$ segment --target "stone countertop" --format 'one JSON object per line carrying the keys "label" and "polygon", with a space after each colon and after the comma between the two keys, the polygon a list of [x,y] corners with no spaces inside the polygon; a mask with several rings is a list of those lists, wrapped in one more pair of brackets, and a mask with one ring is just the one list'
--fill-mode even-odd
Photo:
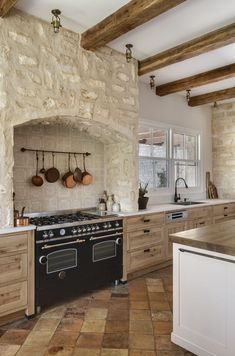
{"label": "stone countertop", "polygon": [[24,231],[28,231],[37,229],[35,225],[29,225],[27,226],[15,227],[11,227],[1,228],[0,231],[0,236],[3,235],[21,232]]}
{"label": "stone countertop", "polygon": [[185,231],[175,233],[170,235],[170,242],[177,243],[193,247],[204,249],[209,251],[213,251],[221,253],[235,256],[235,219],[229,221],[218,223],[214,225],[210,225],[205,227],[193,229]]}
{"label": "stone countertop", "polygon": [[136,212],[121,212],[117,214],[121,217],[128,217],[154,213],[168,212],[172,211],[189,209],[198,208],[215,205],[222,204],[235,203],[235,200],[229,199],[208,199],[204,200],[197,200],[203,203],[202,204],[188,205],[179,205],[171,203],[155,205],[150,205],[147,209],[143,210],[140,210]]}

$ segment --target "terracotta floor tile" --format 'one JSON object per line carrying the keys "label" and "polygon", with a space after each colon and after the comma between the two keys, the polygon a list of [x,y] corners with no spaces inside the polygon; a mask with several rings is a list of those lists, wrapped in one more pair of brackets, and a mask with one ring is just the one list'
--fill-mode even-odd
{"label": "terracotta floor tile", "polygon": [[157,356],[185,356],[194,355],[192,354],[187,352],[181,351],[157,351]]}
{"label": "terracotta floor tile", "polygon": [[128,309],[129,307],[129,298],[111,298],[110,302],[110,306],[109,306],[110,308],[121,309]]}
{"label": "terracotta floor tile", "polygon": [[128,356],[128,349],[110,349],[106,348],[108,349],[102,349],[101,352],[101,356]]}
{"label": "terracotta floor tile", "polygon": [[101,354],[101,349],[97,349],[81,348],[76,347],[74,351],[73,356],[100,356]]}
{"label": "terracotta floor tile", "polygon": [[130,320],[151,320],[151,315],[149,310],[137,310],[131,309],[130,312]]}
{"label": "terracotta floor tile", "polygon": [[19,345],[13,345],[4,344],[0,345],[0,355],[3,356],[15,356],[20,347]]}
{"label": "terracotta floor tile", "polygon": [[142,310],[143,309],[147,310],[150,309],[149,303],[148,300],[144,301],[133,301],[133,299],[130,303],[130,309],[138,309]]}
{"label": "terracotta floor tile", "polygon": [[153,321],[154,334],[157,335],[169,335],[172,331],[172,322],[158,321]]}
{"label": "terracotta floor tile", "polygon": [[151,317],[153,321],[171,321],[173,320],[173,316],[171,311],[161,311],[157,312],[152,312]]}
{"label": "terracotta floor tile", "polygon": [[154,337],[151,335],[136,333],[130,333],[129,336],[129,348],[132,349],[137,349],[150,350],[150,351],[155,349],[154,341]]}
{"label": "terracotta floor tile", "polygon": [[31,320],[25,319],[27,318],[18,321],[14,323],[12,323],[10,328],[13,329],[31,330],[33,329],[39,318],[37,317],[33,318],[35,319],[29,319]]}
{"label": "terracotta floor tile", "polygon": [[160,335],[155,337],[155,342],[156,350],[163,351],[182,351],[182,348],[171,342],[171,338],[170,335]]}
{"label": "terracotta floor tile", "polygon": [[83,320],[81,319],[67,318],[63,318],[59,324],[57,330],[60,331],[68,331],[75,332],[79,333],[79,332],[81,329],[83,322]]}
{"label": "terracotta floor tile", "polygon": [[157,356],[156,352],[155,351],[141,350],[130,350],[129,352],[129,356]]}
{"label": "terracotta floor tile", "polygon": [[145,334],[153,334],[153,329],[152,322],[149,320],[130,320],[130,326],[129,328],[130,332]]}
{"label": "terracotta floor tile", "polygon": [[36,331],[55,331],[55,330],[60,322],[61,319],[59,318],[40,318],[35,325],[33,330]]}
{"label": "terracotta floor tile", "polygon": [[97,349],[102,347],[103,335],[103,333],[81,333],[78,338],[77,342],[77,346],[83,348],[97,348]]}
{"label": "terracotta floor tile", "polygon": [[171,311],[170,306],[168,302],[151,302],[150,304],[151,312],[155,312],[154,313],[161,311]]}
{"label": "terracotta floor tile", "polygon": [[126,309],[109,309],[108,313],[107,320],[129,320],[129,311]]}
{"label": "terracotta floor tile", "polygon": [[147,288],[148,292],[163,292],[165,291],[162,284],[160,285],[149,285]]}
{"label": "terracotta floor tile", "polygon": [[[35,346],[31,346],[23,345],[17,353],[17,356],[44,356],[46,351],[46,346],[42,347],[41,346],[37,347]],[[1,351],[0,353],[1,355]]]}
{"label": "terracotta floor tile", "polygon": [[92,300],[91,300],[88,306],[90,308],[97,308],[108,309],[110,305],[111,301],[99,300],[94,299]]}
{"label": "terracotta floor tile", "polygon": [[49,347],[54,346],[75,346],[76,342],[78,338],[79,333],[77,331],[76,333],[68,331],[56,331],[50,341],[49,346]]}
{"label": "terracotta floor tile", "polygon": [[91,332],[104,333],[105,327],[105,320],[85,320],[81,329],[81,332]]}
{"label": "terracotta floor tile", "polygon": [[108,310],[109,309],[97,308],[88,308],[88,309],[85,315],[85,320],[103,320],[107,318]]}
{"label": "terracotta floor tile", "polygon": [[66,310],[66,307],[64,306],[59,306],[61,307],[52,308],[42,313],[41,318],[62,318]]}
{"label": "terracotta floor tile", "polygon": [[102,346],[103,348],[116,349],[124,349],[128,348],[128,333],[110,333],[108,334],[104,334],[104,336]]}
{"label": "terracotta floor tile", "polygon": [[53,333],[54,332],[46,331],[35,331],[33,330],[28,336],[25,341],[24,344],[25,345],[29,345],[39,347],[37,346],[41,346],[42,347],[47,345],[52,337]]}
{"label": "terracotta floor tile", "polygon": [[111,297],[111,290],[107,290],[103,289],[105,290],[101,290],[93,293],[92,296],[95,299],[100,300],[109,301]]}
{"label": "terracotta floor tile", "polygon": [[124,333],[128,333],[129,331],[129,324],[128,320],[107,320],[106,323],[105,329],[105,333],[117,333],[115,332]]}
{"label": "terracotta floor tile", "polygon": [[162,279],[158,278],[146,278],[146,285],[148,286],[153,285],[160,286],[158,285],[162,286],[163,282],[162,283]]}
{"label": "terracotta floor tile", "polygon": [[70,346],[49,346],[44,355],[42,356],[50,356],[54,355],[59,356],[72,356],[74,352],[74,347]]}
{"label": "terracotta floor tile", "polygon": [[29,334],[30,330],[25,330],[15,329],[9,330],[8,330],[1,336],[0,340],[0,344],[18,345],[22,345],[26,339]]}
{"label": "terracotta floor tile", "polygon": [[167,301],[167,298],[164,292],[150,292],[148,293],[149,297],[150,303],[153,302],[163,302]]}

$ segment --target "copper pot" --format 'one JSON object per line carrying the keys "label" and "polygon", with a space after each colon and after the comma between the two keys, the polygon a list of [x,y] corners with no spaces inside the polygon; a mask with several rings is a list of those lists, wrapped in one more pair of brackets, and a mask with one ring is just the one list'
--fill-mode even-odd
{"label": "copper pot", "polygon": [[38,175],[38,151],[36,151],[36,175],[33,176],[31,180],[33,185],[40,187],[38,186],[42,186],[43,182],[43,181],[42,177]]}
{"label": "copper pot", "polygon": [[91,184],[93,179],[92,175],[88,172],[87,171],[85,165],[85,156],[87,155],[83,154],[83,166],[84,170],[82,174],[82,183],[83,185],[87,185]]}

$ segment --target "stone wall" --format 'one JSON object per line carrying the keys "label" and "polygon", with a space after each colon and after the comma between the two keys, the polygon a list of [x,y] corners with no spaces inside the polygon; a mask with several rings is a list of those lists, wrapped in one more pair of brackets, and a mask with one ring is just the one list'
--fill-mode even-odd
{"label": "stone wall", "polygon": [[[104,183],[104,144],[85,133],[81,133],[77,128],[67,127],[60,125],[25,125],[14,129],[14,168],[13,175],[15,198],[15,205],[16,209],[21,210],[23,206],[26,206],[26,212],[36,212],[61,210],[93,207],[98,205],[98,200],[102,195],[105,188]],[[52,150],[76,152],[89,152],[92,154],[86,158],[86,168],[93,177],[93,181],[91,185],[85,186],[79,183],[72,189],[65,188],[61,179],[54,183],[47,182],[43,174],[40,175],[44,180],[42,187],[35,187],[31,182],[31,178],[35,175],[36,165],[35,152],[21,152],[21,148],[26,146],[32,148],[36,147],[40,150]],[[68,155],[56,154],[54,160],[55,166],[62,175],[68,171]],[[45,168],[47,169],[53,166],[52,155],[46,152],[45,157]],[[71,156],[71,166],[72,172],[76,167],[75,156]],[[82,155],[77,157],[79,168],[83,171]],[[42,155],[39,151],[39,171],[42,167]]]}
{"label": "stone wall", "polygon": [[[12,225],[13,159],[13,130],[14,126],[39,119],[49,121],[53,118],[80,126],[89,134],[94,136],[105,143],[106,181],[108,188],[112,186],[112,191],[119,196],[123,210],[133,211],[137,209],[137,198],[138,182],[136,165],[137,149],[136,136],[138,121],[138,105],[137,62],[126,63],[125,56],[107,47],[93,53],[82,49],[79,44],[80,35],[62,28],[59,34],[54,34],[50,24],[14,9],[9,17],[0,20],[0,167],[0,227]],[[120,168],[117,176],[117,167]]]}
{"label": "stone wall", "polygon": [[217,107],[212,109],[212,141],[213,163],[213,180],[218,190],[219,198],[235,198],[235,102],[229,103],[222,104]]}

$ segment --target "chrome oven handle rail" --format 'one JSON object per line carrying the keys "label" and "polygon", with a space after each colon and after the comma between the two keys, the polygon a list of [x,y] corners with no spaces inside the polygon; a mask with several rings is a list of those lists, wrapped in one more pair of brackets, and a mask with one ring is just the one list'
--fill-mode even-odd
{"label": "chrome oven handle rail", "polygon": [[94,241],[92,240],[96,240],[103,239],[109,237],[116,237],[124,234],[122,233],[115,233],[117,234],[112,234],[106,235],[95,237],[91,236],[89,240]]}
{"label": "chrome oven handle rail", "polygon": [[51,248],[63,246],[73,244],[79,244],[84,242],[87,240],[83,239],[81,240],[77,239],[77,240],[69,242],[62,243],[58,244],[48,245],[47,244],[41,247],[42,250],[46,249],[50,249]]}

